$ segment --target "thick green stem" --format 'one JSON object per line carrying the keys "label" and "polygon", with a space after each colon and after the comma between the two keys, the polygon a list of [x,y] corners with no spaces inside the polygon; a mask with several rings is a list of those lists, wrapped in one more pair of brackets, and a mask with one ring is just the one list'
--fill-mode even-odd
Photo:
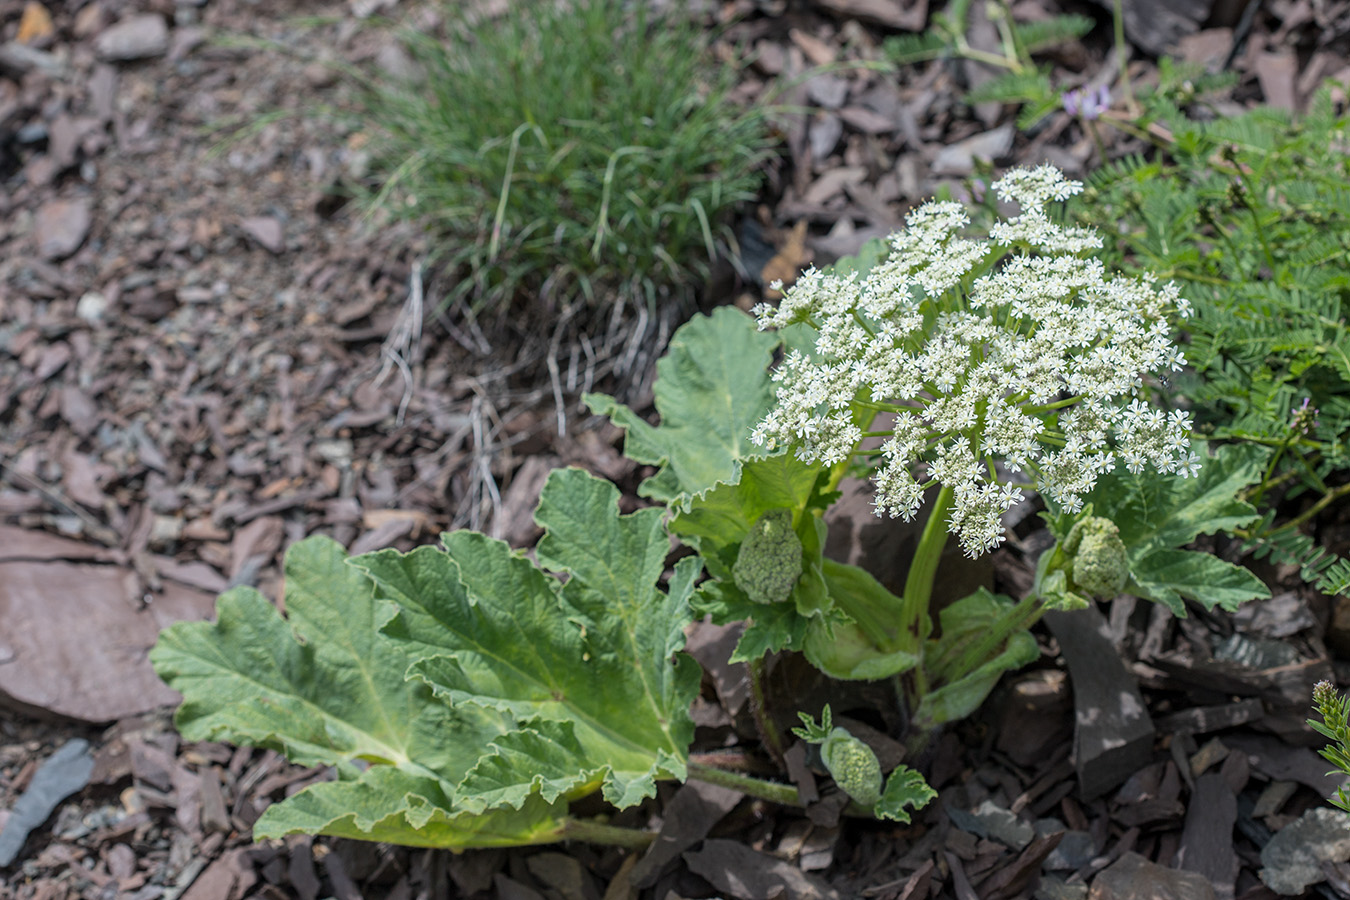
{"label": "thick green stem", "polygon": [[560,839],[585,841],[591,843],[634,849],[645,849],[656,839],[656,833],[599,823],[593,820],[566,818]]}
{"label": "thick green stem", "polygon": [[1034,592],[998,618],[978,641],[968,646],[944,674],[944,681],[952,682],[964,677],[994,657],[997,651],[1015,632],[1027,629],[1037,622],[1045,611],[1039,600],[1039,596]]}
{"label": "thick green stem", "polygon": [[[720,786],[781,805],[801,808],[805,807],[795,786],[773,782],[738,773],[691,762],[687,766],[688,778]],[[843,811],[845,816],[876,819],[874,811],[851,800]]]}
{"label": "thick green stem", "polygon": [[782,805],[798,807],[804,806],[794,786],[770,781],[739,773],[715,768],[698,763],[690,762],[687,767],[688,778],[734,790]]}
{"label": "thick green stem", "polygon": [[931,629],[927,616],[935,577],[948,534],[946,521],[953,504],[954,492],[950,486],[942,485],[915,552],[904,588],[901,625],[909,629],[921,641],[926,640]]}

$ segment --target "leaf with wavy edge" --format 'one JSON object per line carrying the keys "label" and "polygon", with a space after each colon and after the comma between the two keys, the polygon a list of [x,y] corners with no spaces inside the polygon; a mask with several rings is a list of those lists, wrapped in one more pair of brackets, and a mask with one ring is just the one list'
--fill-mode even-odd
{"label": "leaf with wavy edge", "polygon": [[1269,449],[1245,444],[1220,446],[1214,455],[1205,455],[1198,478],[1161,477],[1151,473],[1132,475],[1120,469],[1102,476],[1090,496],[1095,513],[1115,521],[1126,548],[1132,580],[1125,590],[1163,604],[1180,617],[1187,615],[1182,597],[1192,599],[1209,608],[1216,606],[1231,610],[1247,600],[1271,596],[1264,584],[1247,570],[1207,554],[1178,550],[1200,535],[1228,531],[1248,524],[1260,517],[1255,508],[1238,497],[1242,489],[1261,480]]}
{"label": "leaf with wavy edge", "polygon": [[596,414],[605,415],[626,432],[624,452],[630,459],[663,468],[640,485],[639,494],[667,504],[707,489],[720,482],[736,482],[741,461],[765,453],[749,442],[750,430],[770,410],[776,394],[768,373],[781,338],[774,333],[758,332],[754,319],[733,307],[720,307],[710,316],[696,316],[677,330],[657,367],[658,379],[654,387],[655,405],[662,419],[659,426],[651,426],[635,412],[605,394],[587,394],[582,399]]}
{"label": "leaf with wavy edge", "polygon": [[902,764],[891,772],[887,779],[881,800],[873,807],[874,814],[879,818],[905,823],[911,822],[910,809],[921,809],[938,796],[936,791],[930,787],[920,773]]}
{"label": "leaf with wavy edge", "polygon": [[[601,777],[605,799],[624,807],[654,794],[656,777],[683,778],[693,725],[687,712],[700,684],[697,664],[685,656],[670,659],[683,645],[689,599],[701,565],[695,557],[678,563],[665,594],[656,587],[668,546],[659,508],[618,515],[618,489],[577,469],[553,471],[542,493],[537,519],[548,531],[537,549],[542,563],[570,574],[565,586],[501,542],[468,531],[443,535],[445,551],[423,547],[406,554],[385,550],[356,560],[400,611],[384,628],[386,636],[406,644],[415,661],[407,671],[457,707],[469,705],[499,710],[530,724],[494,740],[495,762],[484,762],[459,788],[456,799],[465,805],[520,804],[537,788],[557,795]],[[513,760],[533,760],[546,768],[506,765]],[[568,732],[543,726],[544,722],[567,723]]]}
{"label": "leaf with wavy edge", "polygon": [[344,780],[313,784],[283,802],[271,805],[254,825],[254,840],[280,838],[296,833],[319,834],[457,851],[471,848],[504,847],[555,842],[564,836],[567,808],[565,800],[549,802],[536,793],[518,809],[495,809],[485,813],[465,810],[441,791],[438,781],[414,779],[391,767],[374,766],[355,781]]}
{"label": "leaf with wavy edge", "polygon": [[179,623],[165,630],[150,657],[161,677],[185,696],[175,721],[187,740],[219,740],[277,748],[300,765],[337,765],[343,780],[315,785],[268,809],[256,827],[259,839],[298,831],[457,849],[533,842],[561,828],[565,809],[534,800],[517,812],[471,816],[454,803],[454,787],[477,763],[485,745],[516,726],[508,713],[480,707],[448,708],[422,683],[405,681],[404,672],[413,661],[403,646],[378,633],[393,611],[375,600],[373,583],[345,562],[345,551],[330,539],[315,537],[291,547],[285,561],[287,619],[257,591],[240,587],[219,598],[217,622]]}

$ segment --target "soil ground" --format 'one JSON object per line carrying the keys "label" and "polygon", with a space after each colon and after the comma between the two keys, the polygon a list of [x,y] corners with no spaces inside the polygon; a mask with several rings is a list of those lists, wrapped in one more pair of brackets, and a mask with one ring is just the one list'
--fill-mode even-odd
{"label": "soil ground", "polygon": [[[285,545],[324,532],[357,550],[414,546],[442,529],[472,526],[526,547],[537,537],[530,514],[545,472],[557,464],[580,464],[625,486],[629,506],[642,473],[621,457],[619,434],[580,408],[580,391],[599,385],[649,406],[651,363],[677,322],[633,315],[573,348],[542,313],[481,331],[461,308],[442,309],[424,235],[335,200],[343,183],[364,176],[366,133],[323,112],[349,103],[331,64],[397,65],[390,39],[367,15],[428,16],[428,8],[386,0],[248,2],[244,0],[0,0],[0,578],[0,829],[10,822],[42,763],[65,747],[67,798],[16,847],[0,873],[0,898],[485,897],[772,897],[993,898],[1274,897],[1258,877],[1271,836],[1321,804],[1330,787],[1303,721],[1311,682],[1346,672],[1332,648],[1350,645],[1340,603],[1308,593],[1288,571],[1262,570],[1277,596],[1237,618],[1178,622],[1122,599],[1104,610],[1104,627],[1151,719],[1134,755],[1091,769],[1074,740],[1075,654],[1092,654],[1070,630],[1042,630],[1043,660],[1006,682],[983,713],[943,736],[927,768],[942,797],[906,828],[842,821],[827,797],[807,814],[688,787],[618,816],[620,824],[665,829],[688,852],[634,869],[638,855],[580,845],[453,855],[322,838],[253,846],[248,829],[266,804],[320,777],[267,752],[179,742],[167,718],[172,698],[147,672],[143,653],[169,620],[209,617],[215,593],[243,583],[276,597]],[[939,63],[892,72],[819,66],[877,58],[885,35],[924,26],[925,0],[732,0],[707,6],[724,46],[755,56],[738,93],[749,104],[795,78],[786,102],[810,111],[781,118],[782,151],[769,167],[763,199],[739,224],[747,276],[710,287],[707,302],[756,302],[766,281],[851,252],[946,182],[959,186],[981,156],[1003,165],[1050,160],[1076,176],[1100,162],[1097,144],[1064,114],[1031,136],[1015,132],[1012,109],[961,104],[959,85],[989,77],[977,67]],[[1163,49],[1239,74],[1220,111],[1263,103],[1299,109],[1325,79],[1346,76],[1350,4],[1283,0],[1243,21],[1239,4],[1134,4],[1132,78],[1146,84]],[[690,645],[707,669],[696,751],[754,745],[756,732],[718,628],[694,626]],[[1099,28],[1047,57],[1066,87],[1108,74],[1109,18],[1099,7],[1021,0],[1013,12],[1026,20],[1065,10],[1095,15]],[[1012,591],[1025,581],[1040,539],[1029,521],[987,567],[958,574]],[[1265,643],[1268,664],[1222,677],[1196,663],[1217,633]],[[882,568],[896,535],[862,513],[844,532]],[[1323,863],[1307,896],[1350,897],[1344,852]],[[1343,555],[1350,543],[1350,512],[1331,509],[1318,526]],[[804,676],[786,659],[771,674],[773,689],[800,700]],[[1108,157],[1142,149],[1130,137],[1104,129]],[[876,747],[894,752],[881,719],[868,720]]]}

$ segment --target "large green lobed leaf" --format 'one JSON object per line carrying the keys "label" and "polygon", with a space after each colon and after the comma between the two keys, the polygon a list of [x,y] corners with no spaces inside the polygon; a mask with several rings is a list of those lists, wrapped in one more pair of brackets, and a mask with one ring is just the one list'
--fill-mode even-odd
{"label": "large green lobed leaf", "polygon": [[521,810],[471,817],[455,801],[455,786],[476,765],[484,745],[515,726],[508,712],[478,707],[452,709],[437,700],[426,685],[405,680],[404,673],[413,660],[403,646],[378,633],[392,612],[375,599],[373,583],[347,564],[341,546],[317,536],[291,547],[285,560],[287,621],[259,592],[241,587],[220,597],[216,623],[179,623],[165,630],[150,657],[161,677],[185,696],[175,721],[187,740],[220,740],[277,748],[298,764],[337,766],[342,780],[317,784],[268,809],[254,830],[258,838],[305,832],[455,849],[505,843],[531,843],[560,829],[565,808],[538,801]]}
{"label": "large green lobed leaf", "polygon": [[383,630],[414,660],[406,671],[456,708],[481,707],[513,716],[519,727],[493,740],[485,757],[459,786],[458,801],[470,807],[520,806],[536,790],[548,801],[602,785],[605,798],[620,807],[654,794],[657,777],[683,778],[693,725],[687,712],[700,684],[697,664],[679,652],[700,561],[690,557],[677,564],[666,593],[656,587],[669,547],[659,508],[618,515],[618,489],[577,469],[553,471],[544,489],[536,519],[547,531],[537,550],[542,565],[569,574],[565,585],[501,542],[469,531],[444,535],[445,551],[427,547],[405,554],[386,550],[354,560],[400,610]]}
{"label": "large green lobed leaf", "polygon": [[781,338],[775,334],[758,332],[754,319],[733,307],[720,307],[710,316],[697,316],[677,330],[657,367],[655,405],[662,419],[659,426],[651,426],[635,412],[605,394],[587,394],[583,399],[595,413],[607,416],[627,432],[624,455],[641,463],[660,466],[662,470],[642,483],[638,493],[665,504],[701,492],[720,482],[736,482],[741,460],[764,453],[749,442],[750,430],[770,409],[776,396],[768,371]]}
{"label": "large green lobed leaf", "polygon": [[1186,479],[1143,473],[1134,476],[1120,468],[1101,477],[1091,496],[1095,512],[1115,521],[1127,550],[1131,576],[1128,591],[1163,604],[1179,616],[1186,616],[1184,598],[1196,601],[1208,609],[1218,606],[1231,611],[1247,600],[1271,596],[1267,587],[1251,571],[1203,552],[1179,550],[1200,535],[1231,531],[1259,518],[1256,508],[1239,498],[1240,490],[1261,480],[1268,449],[1252,444],[1221,445],[1213,455],[1206,454],[1198,477]]}

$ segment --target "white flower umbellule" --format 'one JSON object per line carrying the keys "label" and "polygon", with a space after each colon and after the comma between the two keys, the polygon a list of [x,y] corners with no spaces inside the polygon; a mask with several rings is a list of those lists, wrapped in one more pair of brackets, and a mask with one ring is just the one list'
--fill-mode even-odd
{"label": "white flower umbellule", "polygon": [[875,476],[877,513],[913,519],[929,487],[950,486],[954,497],[948,526],[971,557],[1003,542],[1001,515],[1023,498],[1020,485],[999,482],[994,464],[998,459],[1068,511],[1077,512],[1099,476],[1119,461],[1135,474],[1146,467],[1187,477],[1198,473],[1198,457],[1190,451],[1190,414],[1156,409],[1145,400],[1144,377],[1185,365],[1168,327],[1168,312],[1188,316],[1190,306],[1171,283],[1156,287],[1152,278],[1108,277],[1101,262],[1087,255],[1102,246],[1093,230],[1062,226],[1050,220],[1046,207],[1082,190],[1051,166],[1013,170],[991,186],[1002,200],[1019,204],[1020,215],[993,224],[986,239],[965,235],[970,219],[958,202],[928,202],[907,215],[907,228],[891,237],[891,255],[863,278],[808,271],[789,289],[777,308],[764,304],[755,310],[761,330],[807,321],[818,332],[814,355],[792,352],[775,371],[779,403],[754,429],[753,440],[770,450],[789,445],[806,461],[833,465],[854,455],[864,434],[853,410],[894,413]]}

